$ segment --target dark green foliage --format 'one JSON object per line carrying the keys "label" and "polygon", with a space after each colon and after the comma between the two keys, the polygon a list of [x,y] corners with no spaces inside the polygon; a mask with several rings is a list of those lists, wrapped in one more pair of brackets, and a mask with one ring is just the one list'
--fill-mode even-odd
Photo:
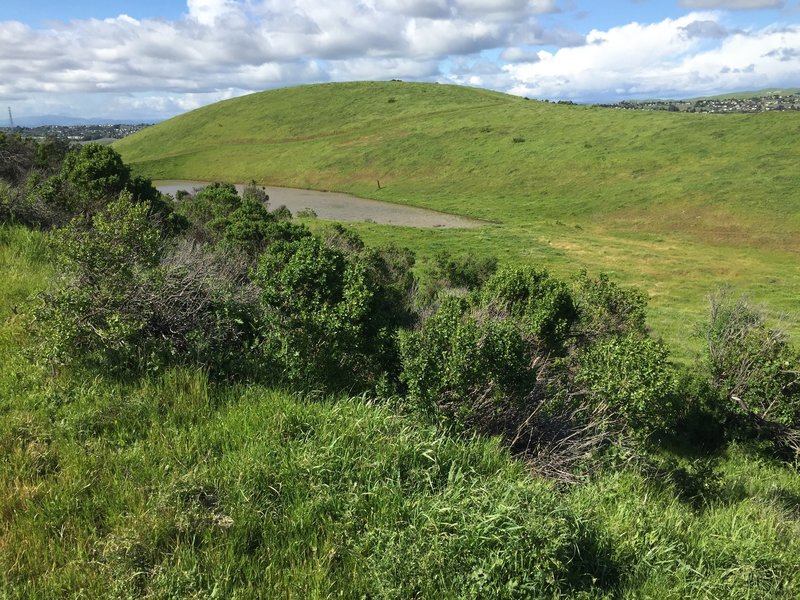
{"label": "dark green foliage", "polygon": [[289,209],[289,208],[284,205],[280,205],[269,213],[277,220],[280,221],[289,221],[294,217]]}
{"label": "dark green foliage", "polygon": [[227,246],[238,249],[254,256],[260,253],[266,245],[267,241],[273,237],[271,233],[275,220],[262,203],[249,197],[242,200],[240,205],[225,217],[217,222],[222,230],[222,239]]}
{"label": "dark green foliage", "polygon": [[[82,212],[92,212],[110,198],[115,198],[124,190],[128,190],[131,179],[130,168],[124,164],[120,156],[110,146],[95,144],[86,144],[66,155],[60,173],[60,178],[69,185],[75,208]],[[137,188],[142,186],[137,182]]]}
{"label": "dark green foliage", "polygon": [[461,298],[450,297],[444,299],[436,312],[426,320],[418,331],[401,334],[401,352],[403,359],[403,379],[408,388],[408,394],[424,411],[431,413],[442,412],[446,416],[461,421],[470,419],[477,403],[486,398],[510,396],[521,398],[534,386],[538,370],[535,368],[536,344],[513,319],[505,318],[483,318],[472,312],[468,302]]}
{"label": "dark green foliage", "polygon": [[567,337],[577,319],[578,315],[570,290],[566,284],[550,276],[546,270],[529,267],[504,268],[487,280],[480,293],[481,303],[492,315],[513,317],[529,335],[533,336],[544,352],[563,352]]}
{"label": "dark green foliage", "polygon": [[54,140],[45,140],[41,142],[10,135],[0,132],[0,222],[14,221],[30,226],[47,226],[67,220],[60,215],[63,211],[58,207],[43,201],[36,192],[37,187],[59,171],[68,147],[66,143]]}
{"label": "dark green foliage", "polygon": [[500,433],[513,438],[545,399],[546,382],[550,375],[551,357],[565,352],[568,333],[577,315],[568,288],[545,271],[528,268],[504,268],[496,273],[471,297],[444,297],[434,312],[414,332],[402,332],[400,337],[403,366],[403,379],[412,402],[430,414],[447,419],[459,427],[473,427],[485,433]]}
{"label": "dark green foliage", "polygon": [[486,257],[482,258],[469,254],[458,257],[454,257],[444,250],[434,256],[434,269],[433,279],[440,281],[444,287],[463,288],[470,290],[478,289],[497,269],[497,257]]}
{"label": "dark green foliage", "polygon": [[16,189],[16,197],[6,209],[0,203],[0,212],[6,212],[5,219],[13,218],[30,226],[46,228],[63,225],[76,215],[90,216],[125,192],[135,201],[146,205],[163,232],[170,235],[183,231],[188,225],[186,219],[175,214],[172,206],[152,185],[149,179],[131,175],[130,169],[110,146],[88,144],[69,150],[62,144],[55,142],[33,143],[30,169],[24,181],[20,181]]}
{"label": "dark green foliage", "polygon": [[188,219],[191,224],[190,235],[201,242],[214,241],[218,240],[224,227],[224,219],[241,205],[241,199],[235,187],[231,184],[213,183],[193,194],[181,199],[177,206],[177,210]]}
{"label": "dark green foliage", "polygon": [[603,277],[593,281],[585,276],[580,281],[581,303],[577,308],[569,287],[543,270],[528,268],[503,268],[487,280],[474,296],[445,298],[416,331],[400,333],[403,376],[410,400],[431,414],[483,432],[504,435],[515,448],[521,439],[527,452],[531,443],[560,445],[567,438],[571,456],[596,446],[611,427],[642,435],[670,430],[678,417],[676,374],[664,345],[648,337],[644,328],[644,300],[638,293],[622,291]]}
{"label": "dark green foliage", "polygon": [[662,342],[629,333],[626,337],[613,337],[599,341],[579,356],[577,382],[590,390],[593,404],[605,404],[609,409],[623,418],[630,431],[644,435],[657,431],[664,431],[674,426],[677,399],[676,376],[674,369],[669,362],[668,351]]}
{"label": "dark green foliage", "polygon": [[13,185],[20,185],[36,163],[37,144],[35,141],[23,138],[18,135],[10,135],[0,131],[0,178]]}
{"label": "dark green foliage", "polygon": [[57,139],[47,139],[37,142],[33,166],[36,170],[46,175],[53,175],[59,172],[63,162],[69,150],[69,145],[66,141]]}
{"label": "dark green foliage", "polygon": [[89,220],[78,218],[53,236],[55,257],[62,271],[61,285],[51,293],[43,295],[43,303],[36,315],[40,335],[47,343],[46,349],[52,359],[58,362],[67,362],[75,358],[130,366],[128,355],[138,353],[137,338],[146,325],[147,316],[129,304],[131,291],[145,285],[148,271],[158,264],[162,251],[162,241],[158,231],[147,218],[147,205],[133,203],[129,196],[123,195]]}
{"label": "dark green foliage", "polygon": [[426,311],[437,303],[437,296],[443,293],[456,293],[461,294],[471,292],[480,288],[483,284],[497,270],[497,259],[493,257],[487,258],[479,258],[472,254],[454,256],[446,251],[440,251],[428,263],[420,278],[421,283],[417,295],[416,302],[421,311]]}
{"label": "dark green foliage", "polygon": [[596,338],[610,335],[647,334],[646,317],[646,295],[639,290],[622,288],[610,279],[607,274],[602,273],[595,277],[590,276],[584,271],[574,278],[573,292],[580,317],[580,333],[587,338]]}
{"label": "dark green foliage", "polygon": [[261,257],[255,280],[260,287],[264,316],[264,352],[280,361],[283,377],[298,386],[356,390],[373,387],[386,378],[396,379],[398,369],[394,335],[398,327],[409,322],[407,294],[413,281],[407,269],[389,253],[383,254],[366,249],[358,236],[340,227],[333,227],[324,238],[305,235],[272,243]]}
{"label": "dark green foliage", "polygon": [[300,230],[288,223],[291,219],[291,213],[284,207],[280,207],[274,211],[269,211],[269,197],[264,190],[253,183],[245,187],[240,196],[234,184],[212,183],[193,194],[183,193],[178,202],[178,211],[192,223],[187,236],[196,242],[214,244],[221,243],[226,247],[245,254],[254,260],[272,240],[290,238],[296,235],[301,235]]}

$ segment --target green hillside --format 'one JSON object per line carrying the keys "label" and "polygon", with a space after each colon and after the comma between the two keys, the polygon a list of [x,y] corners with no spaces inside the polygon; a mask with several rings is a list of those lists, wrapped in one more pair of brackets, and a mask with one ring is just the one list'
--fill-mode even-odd
{"label": "green hillside", "polygon": [[800,580],[796,567],[800,538],[797,510],[800,484],[795,468],[736,443],[707,455],[656,454],[643,463],[615,461],[574,486],[559,486],[514,460],[496,438],[450,435],[415,413],[394,410],[393,403],[335,396],[323,399],[253,383],[236,385],[213,381],[203,369],[177,368],[120,382],[98,371],[58,372],[35,360],[38,347],[25,328],[25,298],[46,288],[53,269],[46,259],[46,237],[39,232],[2,224],[0,231],[0,356],[0,597],[12,599],[89,598],[589,598],[797,598]]}
{"label": "green hillside", "polygon": [[503,261],[542,261],[557,272],[572,273],[580,268],[611,271],[619,280],[642,287],[651,297],[651,319],[657,330],[684,352],[692,346],[687,329],[705,313],[705,295],[721,283],[731,283],[777,311],[793,311],[800,281],[795,258],[800,247],[800,175],[798,171],[800,114],[704,115],[625,111],[538,102],[477,89],[429,84],[385,82],[328,84],[269,91],[217,103],[147,129],[114,145],[126,161],[147,177],[257,182],[267,184],[350,192],[365,197],[425,207],[491,221],[487,227],[470,230],[421,230],[364,224],[357,227],[366,239],[389,240],[412,246],[423,254],[442,247],[499,256]]}

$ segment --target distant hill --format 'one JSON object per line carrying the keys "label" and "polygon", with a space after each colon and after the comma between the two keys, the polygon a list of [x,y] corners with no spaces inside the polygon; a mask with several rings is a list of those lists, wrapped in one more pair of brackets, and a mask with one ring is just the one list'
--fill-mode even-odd
{"label": "distant hill", "polygon": [[[40,116],[14,117],[14,125],[22,127],[56,126],[93,125],[131,124],[150,123],[157,122],[157,120],[127,119],[87,118],[81,118],[62,115],[38,115]],[[9,123],[5,122],[1,124],[5,126]]]}
{"label": "distant hill", "polygon": [[612,111],[586,106],[540,102],[474,88],[398,82],[371,82],[312,85],[268,91],[216,103],[153,126],[114,144],[118,151],[143,174],[155,178],[245,181],[350,192],[363,196],[448,210],[469,216],[509,222],[568,215],[582,220],[589,218],[620,224],[634,215],[649,222],[653,207],[669,211],[700,205],[734,213],[745,207],[767,218],[796,213],[800,202],[791,185],[798,182],[796,128],[800,123],[800,114],[722,116]]}
{"label": "distant hill", "polygon": [[748,99],[762,97],[781,95],[800,95],[800,88],[787,88],[783,89],[771,88],[773,89],[768,89],[753,91],[746,91],[724,94],[694,98],[689,100],[704,100],[727,99]]}
{"label": "distant hill", "polygon": [[623,281],[641,286],[652,296],[654,324],[677,345],[692,345],[686,328],[701,318],[707,293],[720,283],[731,283],[780,310],[795,311],[800,284],[796,258],[800,250],[800,145],[800,112],[719,115],[620,110],[534,101],[475,88],[402,82],[330,83],[273,90],[220,102],[165,121],[114,144],[138,172],[152,178],[219,180],[349,192],[363,197],[415,205],[499,223],[482,229],[441,232],[361,226],[367,238],[408,244],[427,254],[443,247],[499,256],[502,260],[536,262],[566,273],[582,268],[613,271]]}

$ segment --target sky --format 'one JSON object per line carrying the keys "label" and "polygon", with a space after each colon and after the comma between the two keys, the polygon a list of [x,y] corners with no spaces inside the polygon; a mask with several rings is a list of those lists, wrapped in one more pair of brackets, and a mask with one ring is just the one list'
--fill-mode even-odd
{"label": "sky", "polygon": [[599,3],[586,0],[189,0],[4,0],[0,4],[0,106],[11,107],[15,116],[58,115],[88,118],[159,120],[229,97],[290,85],[338,81],[402,79],[477,86],[537,99],[603,102],[631,99],[683,98],[768,88],[800,87],[800,0],[613,0]]}

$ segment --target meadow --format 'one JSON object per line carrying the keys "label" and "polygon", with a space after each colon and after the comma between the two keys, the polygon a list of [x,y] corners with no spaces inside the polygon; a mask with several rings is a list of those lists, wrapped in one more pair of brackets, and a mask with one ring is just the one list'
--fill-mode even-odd
{"label": "meadow", "polygon": [[800,243],[800,200],[797,195],[799,114],[702,115],[616,110],[533,101],[472,88],[396,82],[316,85],[265,92],[214,104],[147,129],[114,145],[136,171],[154,179],[179,178],[236,182],[255,180],[261,184],[348,192],[361,197],[413,205],[484,220],[489,224],[476,230],[440,231],[361,224],[356,228],[368,241],[406,244],[425,258],[439,249],[498,256],[504,262],[542,264],[565,276],[581,269],[610,272],[617,281],[644,289],[650,298],[650,322],[684,359],[698,346],[691,333],[707,310],[706,295],[726,283],[766,304],[773,314],[796,318],[800,275],[795,266]]}
{"label": "meadow", "polygon": [[796,302],[796,176],[791,167],[794,115],[701,116],[622,112],[536,102],[471,89],[389,82],[314,86],[265,93],[214,105],[146,130],[118,145],[140,174],[337,190],[483,219],[485,226],[466,229],[391,227],[362,222],[352,230],[267,206],[262,188],[214,185],[173,202],[132,171],[109,146],[69,147],[0,135],[2,150],[19,159],[0,166],[0,599],[99,598],[516,598],[800,598],[800,405],[799,352],[736,295],[718,296],[714,314],[708,315],[704,295],[726,281],[769,303],[774,314]]}
{"label": "meadow", "polygon": [[576,485],[559,485],[512,459],[496,438],[451,435],[387,400],[299,394],[255,384],[214,383],[202,369],[174,368],[139,379],[116,380],[97,372],[62,371],[56,376],[32,356],[37,347],[28,337],[20,309],[24,299],[46,287],[51,271],[43,235],[17,226],[1,226],[0,267],[5,285],[0,296],[0,353],[0,415],[0,597],[12,599],[89,598],[677,598],[796,598],[800,591],[797,558],[800,554],[800,482],[795,468],[762,454],[757,447],[733,443],[710,452],[673,446],[644,461],[613,462]]}

